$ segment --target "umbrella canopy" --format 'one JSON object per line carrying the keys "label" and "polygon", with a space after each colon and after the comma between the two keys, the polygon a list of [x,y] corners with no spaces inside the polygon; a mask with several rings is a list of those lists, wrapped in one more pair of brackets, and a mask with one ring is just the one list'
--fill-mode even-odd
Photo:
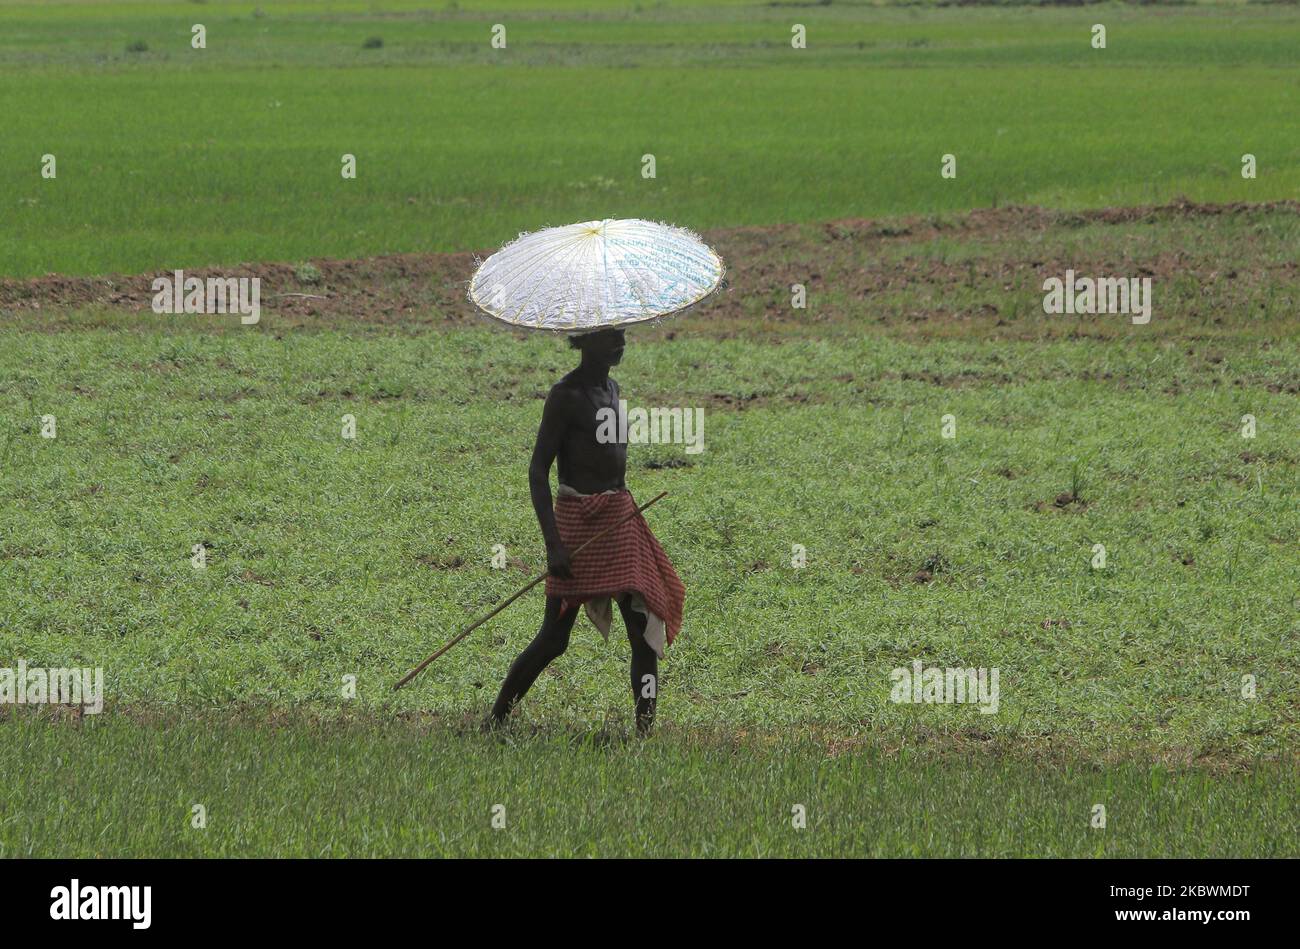
{"label": "umbrella canopy", "polygon": [[701,300],[720,285],[724,269],[721,258],[692,232],[677,227],[636,219],[611,219],[550,228],[519,236],[481,264],[470,282],[469,299],[490,315],[515,327],[566,332],[585,332],[656,319],[681,310]]}

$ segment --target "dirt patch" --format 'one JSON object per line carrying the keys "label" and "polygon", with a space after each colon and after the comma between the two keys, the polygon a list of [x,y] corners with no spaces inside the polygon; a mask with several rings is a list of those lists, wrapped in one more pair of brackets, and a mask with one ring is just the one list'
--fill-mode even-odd
{"label": "dirt patch", "polygon": [[[1205,204],[1181,201],[1169,205],[1062,212],[1036,207],[984,209],[955,215],[708,230],[705,236],[729,264],[726,285],[687,316],[692,334],[720,336],[814,331],[834,323],[890,327],[908,335],[939,336],[978,330],[989,335],[1123,338],[1129,322],[1122,318],[1043,318],[1042,279],[1072,269],[1081,274],[1152,276],[1164,295],[1159,319],[1143,330],[1166,332],[1172,321],[1213,334],[1216,324],[1258,316],[1261,285],[1280,290],[1300,288],[1300,266],[1284,253],[1254,254],[1242,246],[1241,225],[1300,214],[1300,202]],[[262,330],[398,325],[415,331],[478,322],[500,326],[477,311],[466,298],[468,279],[487,249],[477,253],[415,254],[185,269],[187,277],[261,277]],[[154,316],[152,281],[171,272],[158,273],[75,278],[53,274],[33,279],[0,279],[0,322],[17,317],[26,328],[52,330],[112,325],[111,314],[137,314],[149,326],[187,321],[205,330],[240,326],[237,316]],[[1215,249],[1193,257],[1177,239],[1151,246],[1138,258],[1128,225],[1190,221],[1199,229],[1232,228],[1219,240],[1201,242]],[[1078,244],[1079,227],[1116,227],[1115,236]],[[808,307],[791,306],[791,287],[797,283],[807,288]],[[973,380],[958,377],[922,380],[938,385],[958,387]],[[719,394],[722,403],[747,401]],[[675,332],[652,328],[670,341]],[[961,255],[941,249],[961,244]]]}
{"label": "dirt patch", "polygon": [[[472,318],[474,312],[465,297],[468,278],[476,264],[475,254],[396,255],[354,260],[318,259],[311,261],[314,272],[288,263],[246,264],[221,268],[186,268],[185,277],[259,277],[261,284],[263,319],[269,315],[290,322],[332,317],[368,322],[438,323]],[[172,276],[168,270],[146,274],[97,277],[69,277],[53,274],[29,280],[0,279],[0,312],[99,308],[151,314],[155,278]],[[173,319],[210,320],[220,317],[177,316]]]}
{"label": "dirt patch", "polygon": [[652,458],[647,460],[642,463],[643,468],[649,470],[662,470],[667,469],[690,468],[694,466],[694,462],[681,458],[671,457],[666,459],[656,459]]}
{"label": "dirt patch", "polygon": [[449,557],[444,557],[433,554],[424,554],[415,558],[418,563],[440,570],[454,570],[465,566],[466,562],[464,558],[459,555],[453,555]]}
{"label": "dirt patch", "polygon": [[1088,503],[1071,492],[1067,491],[1058,494],[1051,502],[1042,500],[1036,502],[1029,508],[1039,513],[1050,512],[1082,512],[1088,508]]}

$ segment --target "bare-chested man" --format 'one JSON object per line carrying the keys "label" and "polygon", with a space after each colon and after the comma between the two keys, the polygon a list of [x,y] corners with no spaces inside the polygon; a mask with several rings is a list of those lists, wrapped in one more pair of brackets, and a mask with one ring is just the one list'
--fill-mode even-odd
{"label": "bare-chested man", "polygon": [[[547,397],[529,471],[531,500],[546,544],[548,577],[545,613],[539,633],[511,666],[488,720],[489,727],[502,723],[545,667],[566,650],[579,605],[584,605],[591,620],[607,637],[611,615],[610,600],[618,603],[631,645],[631,679],[638,732],[647,733],[654,719],[658,689],[658,660],[680,627],[684,588],[641,515],[629,516],[637,508],[625,486],[627,443],[603,438],[598,417],[602,410],[619,412],[620,391],[608,371],[622,359],[626,339],[622,330],[608,329],[570,338],[570,344],[581,351],[581,364],[557,383]],[[553,505],[549,475],[552,464],[556,462],[560,495]],[[573,561],[571,551],[613,525],[609,533],[593,542]]]}

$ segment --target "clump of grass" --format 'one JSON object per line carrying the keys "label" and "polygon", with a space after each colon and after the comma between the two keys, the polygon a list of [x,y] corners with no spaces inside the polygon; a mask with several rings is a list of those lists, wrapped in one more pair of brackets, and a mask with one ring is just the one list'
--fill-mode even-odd
{"label": "clump of grass", "polygon": [[140,40],[135,40],[126,45],[126,51],[129,53],[141,53],[148,52],[149,48],[147,42]]}
{"label": "clump of grass", "polygon": [[1058,495],[1055,502],[1058,507],[1065,507],[1071,504],[1086,504],[1083,497],[1085,461],[1074,457],[1071,461],[1070,483],[1069,490]]}
{"label": "clump of grass", "polygon": [[363,44],[363,48],[368,49],[378,49],[383,47],[384,43],[383,39],[381,37],[373,36],[366,39]]}
{"label": "clump of grass", "polygon": [[304,262],[297,265],[294,272],[296,280],[301,284],[308,285],[317,285],[322,282],[323,275],[319,268],[310,262]]}
{"label": "clump of grass", "polygon": [[927,557],[913,577],[914,581],[918,583],[927,583],[931,581],[936,573],[949,571],[952,566],[942,552],[936,551]]}

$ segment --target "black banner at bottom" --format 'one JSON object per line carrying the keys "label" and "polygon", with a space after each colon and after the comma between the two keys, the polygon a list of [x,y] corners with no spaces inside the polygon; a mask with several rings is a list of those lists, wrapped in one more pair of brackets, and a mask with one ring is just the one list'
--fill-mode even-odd
{"label": "black banner at bottom", "polygon": [[856,926],[891,923],[937,927],[950,936],[972,921],[997,929],[1022,923],[1052,924],[1052,933],[1133,930],[1177,932],[1181,938],[1192,929],[1229,937],[1258,922],[1280,923],[1286,914],[1280,904],[1295,865],[1285,861],[1181,860],[1106,860],[609,861],[233,860],[0,860],[0,898],[8,936],[36,929],[88,936],[111,931],[124,936],[174,935],[374,935],[378,927],[499,922],[521,927],[533,919],[546,929],[571,911],[586,927],[606,917],[623,925],[649,910],[659,917],[684,909],[718,918],[732,934],[762,930],[775,922],[854,916]]}

